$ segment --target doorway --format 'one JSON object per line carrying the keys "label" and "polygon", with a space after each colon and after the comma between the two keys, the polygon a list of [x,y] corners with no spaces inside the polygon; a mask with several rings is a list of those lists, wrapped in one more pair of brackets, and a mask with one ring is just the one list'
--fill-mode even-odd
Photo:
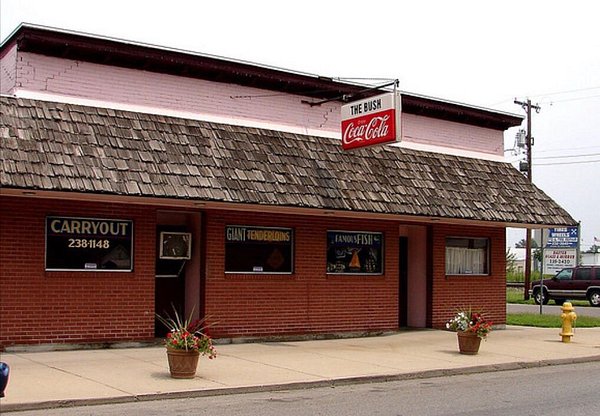
{"label": "doorway", "polygon": [[[174,316],[174,309],[181,317],[188,318],[193,311],[192,319],[197,319],[202,305],[202,297],[200,293],[200,266],[201,262],[200,239],[200,212],[158,211],[157,216],[155,276],[155,312],[163,316]],[[166,327],[155,318],[155,337],[164,337],[168,331]]]}
{"label": "doorway", "polygon": [[399,237],[399,288],[398,299],[399,303],[398,307],[399,315],[399,320],[398,324],[399,328],[407,327],[408,323],[407,317],[408,311],[408,237]]}

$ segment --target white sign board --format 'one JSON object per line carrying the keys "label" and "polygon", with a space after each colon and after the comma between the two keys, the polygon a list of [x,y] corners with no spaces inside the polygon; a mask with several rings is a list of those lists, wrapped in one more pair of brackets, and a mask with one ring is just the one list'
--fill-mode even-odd
{"label": "white sign board", "polygon": [[544,274],[553,275],[557,273],[564,268],[569,267],[575,267],[577,262],[577,249],[544,249]]}

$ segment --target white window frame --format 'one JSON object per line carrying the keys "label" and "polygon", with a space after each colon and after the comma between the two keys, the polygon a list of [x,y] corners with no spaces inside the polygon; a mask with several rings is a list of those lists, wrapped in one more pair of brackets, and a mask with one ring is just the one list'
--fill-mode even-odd
{"label": "white window frame", "polygon": [[[474,237],[448,236],[445,242],[445,274],[449,276],[490,276],[491,259],[490,239],[483,237]],[[458,240],[462,240],[462,244],[458,245],[449,245]],[[485,248],[478,247],[485,240]]]}

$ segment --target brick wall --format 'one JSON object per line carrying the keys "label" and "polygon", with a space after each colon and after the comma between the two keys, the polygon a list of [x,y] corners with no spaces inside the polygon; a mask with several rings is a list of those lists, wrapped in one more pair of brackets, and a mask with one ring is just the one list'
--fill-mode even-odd
{"label": "brick wall", "polygon": [[[360,220],[208,210],[206,214],[205,311],[217,325],[211,329],[214,337],[231,337],[393,330],[398,326],[398,222]],[[155,208],[132,205],[60,201],[2,196],[0,203],[0,348],[15,344],[107,342],[151,339],[154,335],[154,295],[156,212]],[[470,305],[484,310],[496,324],[505,324],[505,232],[503,228],[465,227],[435,224],[432,228],[432,277],[430,283],[428,326],[441,329],[457,307]],[[49,215],[129,219],[134,220],[134,269],[133,273],[95,272],[45,272],[44,267],[45,239],[45,218]],[[249,225],[294,228],[295,269],[292,275],[225,274],[225,225]],[[350,230],[384,232],[384,275],[378,276],[326,275],[326,230]],[[446,236],[488,237],[491,243],[491,276],[445,276],[445,240]]]}
{"label": "brick wall", "polygon": [[[144,340],[154,337],[154,303],[155,211],[144,207],[105,203],[101,204],[47,200],[2,196],[0,202],[0,348],[15,344],[36,343],[63,343],[104,342],[130,340]],[[128,219],[134,220],[134,271],[130,273],[116,272],[45,272],[45,217],[48,215]]]}
{"label": "brick wall", "polygon": [[[505,259],[505,228],[494,228],[436,225],[432,230],[433,254],[431,293],[431,327],[436,328],[444,328],[446,322],[450,319],[457,308],[471,306],[475,309],[483,310],[486,316],[496,324],[506,324],[506,282]],[[490,238],[491,259],[490,264],[490,276],[445,276],[445,239],[450,236],[455,237],[475,237]]]}
{"label": "brick wall", "polygon": [[[214,336],[228,337],[361,331],[392,330],[398,328],[398,232],[395,222],[340,220],[330,218],[279,216],[245,213],[208,211],[207,216],[207,249],[206,314],[219,324],[211,329]],[[225,225],[256,225],[294,228],[295,248],[295,269],[293,275],[263,275],[225,274],[223,249],[225,242],[224,235]],[[384,232],[385,274],[381,276],[343,276],[326,274],[326,230],[350,230]]]}

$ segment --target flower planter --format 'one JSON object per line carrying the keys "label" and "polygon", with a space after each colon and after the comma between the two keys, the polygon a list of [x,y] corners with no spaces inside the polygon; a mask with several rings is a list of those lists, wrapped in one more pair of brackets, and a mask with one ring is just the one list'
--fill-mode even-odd
{"label": "flower planter", "polygon": [[461,331],[457,332],[459,351],[462,354],[471,355],[475,355],[478,353],[481,341],[481,338],[474,332],[468,332]]}
{"label": "flower planter", "polygon": [[175,349],[173,348],[167,347],[167,353],[170,373],[172,378],[183,379],[189,379],[195,376],[200,353],[196,350]]}

